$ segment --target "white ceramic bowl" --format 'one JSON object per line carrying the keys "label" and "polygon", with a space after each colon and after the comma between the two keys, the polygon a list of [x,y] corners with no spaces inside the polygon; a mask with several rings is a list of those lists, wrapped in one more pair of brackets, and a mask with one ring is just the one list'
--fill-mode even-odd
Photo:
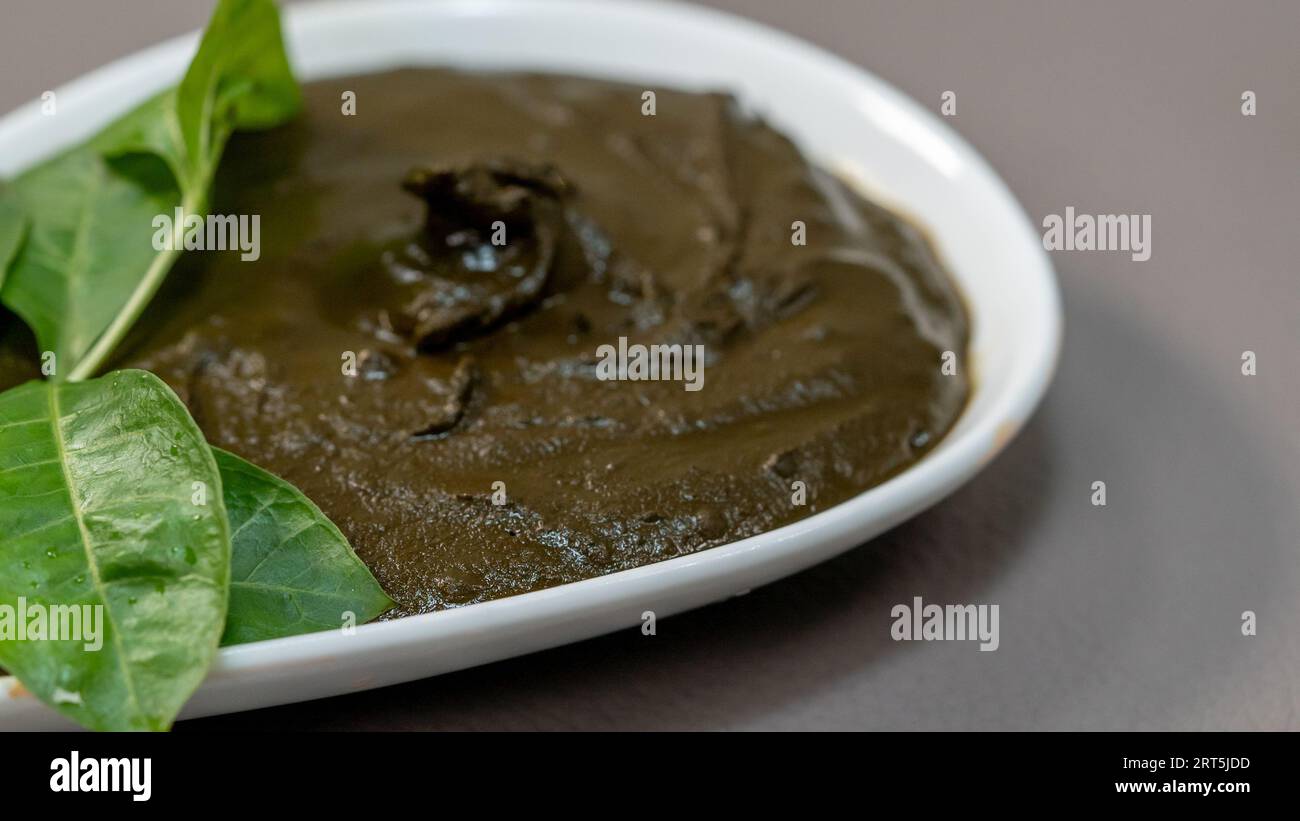
{"label": "white ceramic bowl", "polygon": [[[934,115],[870,74],[789,35],[719,12],[670,3],[488,0],[481,2],[330,2],[287,9],[286,32],[298,75],[304,80],[411,65],[524,68],[626,79],[693,89],[727,88],[799,142],[813,159],[861,181],[869,190],[918,219],[928,229],[968,300],[974,322],[973,353],[977,379],[971,403],[951,433],[921,462],[897,477],[825,512],[756,537],[652,565],[506,599],[359,628],[351,635],[327,632],[223,649],[211,674],[182,714],[192,717],[312,699],[430,676],[636,626],[647,609],[664,616],[734,596],[852,548],[932,505],[970,478],[1010,440],[1034,409],[1050,381],[1060,345],[1062,317],[1054,274],[1034,228],[1000,179],[971,147]],[[58,90],[59,116],[42,117],[35,102],[0,120],[0,176],[10,176],[61,147],[81,140],[146,96],[178,80],[198,40],[190,34],[104,67]],[[0,728],[57,727],[66,723],[10,679],[0,679]]]}

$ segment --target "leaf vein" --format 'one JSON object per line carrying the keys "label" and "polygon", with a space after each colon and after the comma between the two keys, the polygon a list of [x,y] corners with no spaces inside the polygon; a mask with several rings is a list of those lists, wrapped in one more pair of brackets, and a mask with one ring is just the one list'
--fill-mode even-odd
{"label": "leaf vein", "polygon": [[77,497],[76,486],[66,461],[65,439],[61,423],[61,414],[58,397],[59,388],[51,385],[48,390],[50,416],[52,435],[60,456],[59,460],[68,492],[72,516],[76,519],[81,540],[94,586],[106,605],[104,609],[114,644],[119,668],[122,673],[128,696],[137,713],[143,713],[131,671],[127,664],[123,636],[118,628],[113,610],[108,604],[105,585],[101,578],[99,568],[94,556],[89,533],[82,517]]}

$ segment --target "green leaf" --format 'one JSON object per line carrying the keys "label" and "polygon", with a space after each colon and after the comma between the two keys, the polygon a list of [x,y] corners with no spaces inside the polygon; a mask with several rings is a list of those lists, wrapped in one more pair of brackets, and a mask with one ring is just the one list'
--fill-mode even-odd
{"label": "green leaf", "polygon": [[232,562],[230,604],[223,644],[228,645],[341,628],[345,613],[353,613],[356,625],[367,622],[394,606],[365,565],[357,558],[343,534],[305,495],[285,481],[228,452],[212,448],[221,473],[232,538]]}
{"label": "green leaf", "polygon": [[213,14],[197,52],[179,86],[112,124],[94,141],[103,154],[151,153],[162,157],[171,168],[183,191],[208,187],[224,145],[233,130],[258,130],[280,125],[301,107],[300,90],[294,79],[284,50],[278,13],[272,0],[222,0]]}
{"label": "green leaf", "polygon": [[[185,214],[204,214],[212,179],[227,139],[233,130],[266,128],[285,121],[297,111],[301,97],[285,56],[277,11],[272,0],[221,0],[180,86],[153,97],[86,142],[20,175],[11,186],[30,222],[28,239],[11,265],[0,299],[31,326],[42,349],[56,353],[57,378],[81,379],[94,373],[142,312],[178,256],[178,250],[155,250],[156,218],[180,207]],[[174,223],[171,247],[177,249],[183,244],[183,225]]]}
{"label": "green leaf", "polygon": [[114,164],[83,150],[31,170],[15,181],[14,189],[32,220],[25,245],[11,264],[1,299],[34,330],[40,350],[55,352],[58,375],[65,375],[89,351],[104,329],[114,321],[141,283],[158,282],[180,252],[153,250],[151,222],[156,214],[170,212],[181,198],[165,165],[144,155]]}
{"label": "green leaf", "polygon": [[[161,380],[146,371],[126,370],[77,384],[28,383],[0,395],[0,663],[40,699],[88,728],[111,730],[165,730],[204,676],[213,660],[224,625],[229,589],[230,539],[218,467],[201,433],[178,398]],[[82,605],[99,608],[101,647],[93,650],[94,638],[83,634],[80,640],[39,640],[14,633],[19,609]],[[5,609],[11,614],[10,633],[4,630]]]}
{"label": "green leaf", "polygon": [[21,247],[27,230],[27,218],[13,195],[7,193],[4,189],[0,189],[0,291],[2,291],[10,263]]}

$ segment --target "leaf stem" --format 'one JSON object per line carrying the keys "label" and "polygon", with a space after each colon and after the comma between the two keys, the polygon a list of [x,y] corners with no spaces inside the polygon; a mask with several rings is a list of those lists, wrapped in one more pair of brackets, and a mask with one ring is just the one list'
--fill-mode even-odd
{"label": "leaf stem", "polygon": [[[161,285],[174,261],[180,254],[184,237],[184,219],[173,225],[171,248],[157,254],[125,304],[87,352],[77,362],[67,377],[68,382],[77,382],[93,376],[103,362],[134,324]],[[182,215],[198,211],[198,203],[191,199],[182,198]]]}

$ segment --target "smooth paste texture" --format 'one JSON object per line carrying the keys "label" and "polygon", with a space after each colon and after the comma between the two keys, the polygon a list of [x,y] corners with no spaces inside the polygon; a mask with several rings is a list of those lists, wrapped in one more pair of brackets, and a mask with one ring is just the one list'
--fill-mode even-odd
{"label": "smooth paste texture", "polygon": [[[743,113],[728,96],[657,90],[656,115],[642,115],[642,87],[569,77],[410,70],[308,84],[305,114],[287,128],[233,139],[218,175],[214,212],[261,215],[261,258],[241,263],[238,251],[186,253],[113,364],[151,369],[178,391],[211,443],[236,452],[300,487],[340,527],[399,607],[389,618],[506,596],[671,558],[773,529],[837,504],[914,464],[950,429],[970,393],[964,366],[969,324],[961,301],[921,231],[808,163],[786,137]],[[627,341],[705,345],[704,387],[692,393],[679,381],[602,381],[596,377],[597,347]],[[957,353],[958,375],[941,374],[942,352]],[[0,363],[17,380],[24,368],[9,350]],[[356,92],[356,116],[341,114],[343,91]],[[806,224],[806,246],[792,244],[793,222]],[[806,486],[806,505],[792,505],[795,481]],[[505,246],[490,242],[494,223],[506,226]],[[356,355],[356,376],[344,375],[345,351]],[[504,483],[506,505],[492,502],[497,482]]]}

